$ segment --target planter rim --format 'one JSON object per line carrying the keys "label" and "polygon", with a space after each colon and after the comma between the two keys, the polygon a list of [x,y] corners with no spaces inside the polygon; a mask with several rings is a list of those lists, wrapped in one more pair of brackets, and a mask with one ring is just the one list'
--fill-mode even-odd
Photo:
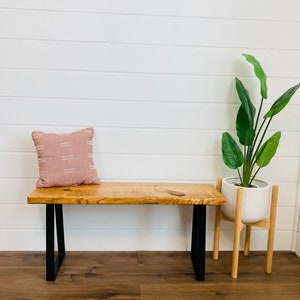
{"label": "planter rim", "polygon": [[[259,188],[266,188],[270,186],[271,185],[268,181],[259,179],[254,179],[253,182],[253,184],[257,186]],[[227,184],[231,184],[236,181],[239,182],[240,182],[239,177],[235,176],[227,176],[229,177],[224,177],[222,181],[226,183]],[[233,184],[234,188],[252,189],[254,188],[252,187],[234,186]]]}

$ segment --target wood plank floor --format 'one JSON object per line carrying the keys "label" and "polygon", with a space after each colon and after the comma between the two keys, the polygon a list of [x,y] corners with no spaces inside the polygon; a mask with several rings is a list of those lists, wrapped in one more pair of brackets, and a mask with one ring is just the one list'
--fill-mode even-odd
{"label": "wood plank floor", "polygon": [[45,255],[41,252],[0,252],[0,299],[16,299],[20,300],[39,299],[128,299],[132,300],[139,299],[143,300],[162,299],[174,300],[213,299],[300,299],[300,260],[295,254],[287,252],[274,252],[273,272],[270,276],[264,273],[265,252],[252,252],[248,258],[240,254],[239,271],[239,277],[233,280],[230,276],[231,252],[220,252],[220,257],[218,261],[213,261],[211,252],[207,252],[206,271],[206,282],[196,282],[195,280],[189,252],[139,252],[67,252],[59,274],[55,282],[45,282]]}

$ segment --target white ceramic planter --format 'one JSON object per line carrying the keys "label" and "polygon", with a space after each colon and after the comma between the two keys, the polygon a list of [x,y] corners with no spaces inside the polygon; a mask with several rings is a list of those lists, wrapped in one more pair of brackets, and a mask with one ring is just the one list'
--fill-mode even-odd
{"label": "white ceramic planter", "polygon": [[[247,188],[243,187],[243,200],[242,217],[242,221],[246,223],[251,223],[259,221],[265,218],[268,214],[271,196],[271,185],[267,182],[259,180],[255,180],[251,183],[256,187],[251,188]],[[222,193],[226,198],[227,202],[222,207],[223,212],[230,218],[235,219],[236,195],[238,187],[234,183],[240,180],[236,177],[225,177],[222,182]]]}

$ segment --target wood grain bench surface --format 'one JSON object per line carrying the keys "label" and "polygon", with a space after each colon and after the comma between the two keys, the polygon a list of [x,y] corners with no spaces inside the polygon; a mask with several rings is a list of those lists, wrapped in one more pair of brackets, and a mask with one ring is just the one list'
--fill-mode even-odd
{"label": "wood grain bench surface", "polygon": [[168,183],[127,182],[103,182],[99,185],[88,185],[61,187],[43,188],[37,188],[27,198],[28,204],[150,204],[199,205],[219,205],[225,203],[225,197],[211,184]]}

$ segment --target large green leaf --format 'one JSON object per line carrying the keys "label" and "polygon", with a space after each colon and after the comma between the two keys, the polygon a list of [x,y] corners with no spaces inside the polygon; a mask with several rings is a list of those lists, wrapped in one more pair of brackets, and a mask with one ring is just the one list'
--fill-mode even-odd
{"label": "large green leaf", "polygon": [[241,81],[237,78],[235,78],[236,82],[236,90],[238,94],[241,104],[247,115],[250,122],[254,123],[254,119],[256,110],[250,98],[248,90],[245,87]]}
{"label": "large green leaf", "polygon": [[300,86],[300,83],[290,88],[274,102],[270,109],[264,116],[264,118],[267,118],[272,117],[279,113],[280,111],[284,109],[284,108],[289,102],[292,96],[293,96]]}
{"label": "large green leaf", "polygon": [[249,119],[249,118],[242,105],[241,105],[238,112],[236,120],[236,132],[239,139],[239,142],[243,145],[247,146],[251,145],[255,135],[255,132],[253,126],[253,121]]}
{"label": "large green leaf", "polygon": [[254,135],[254,119],[256,110],[250,98],[248,91],[240,80],[236,77],[236,89],[240,99],[241,103],[237,116],[236,121],[236,130],[239,140],[242,145],[250,145],[253,139]]}
{"label": "large green leaf", "polygon": [[267,166],[275,154],[278,147],[281,135],[281,132],[278,131],[269,138],[261,147],[258,151],[256,157],[256,161],[257,165],[261,168]]}
{"label": "large green leaf", "polygon": [[243,163],[243,154],[235,140],[232,137],[228,132],[224,132],[222,135],[222,150],[223,160],[226,165],[227,166],[232,169],[236,169],[242,165]]}
{"label": "large green leaf", "polygon": [[243,54],[247,61],[253,65],[255,74],[258,79],[259,79],[260,83],[260,90],[262,98],[267,99],[267,85],[266,83],[267,77],[260,64],[257,60],[253,55],[245,54]]}

